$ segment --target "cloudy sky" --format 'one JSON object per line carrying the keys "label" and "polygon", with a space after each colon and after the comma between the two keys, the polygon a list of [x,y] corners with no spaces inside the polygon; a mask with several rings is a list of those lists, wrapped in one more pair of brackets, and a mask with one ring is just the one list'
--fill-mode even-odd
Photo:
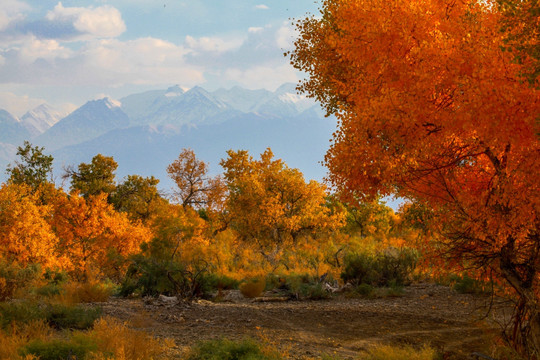
{"label": "cloudy sky", "polygon": [[160,89],[176,84],[188,88],[198,84],[208,89],[238,85],[253,89],[264,88],[273,90],[285,82],[295,82],[300,76],[289,64],[282,52],[290,49],[294,34],[290,19],[317,12],[316,0],[171,0],[51,0],[1,0],[0,15],[0,107],[17,116],[44,102],[66,110],[79,106],[88,100],[108,96],[115,98],[150,89]]}

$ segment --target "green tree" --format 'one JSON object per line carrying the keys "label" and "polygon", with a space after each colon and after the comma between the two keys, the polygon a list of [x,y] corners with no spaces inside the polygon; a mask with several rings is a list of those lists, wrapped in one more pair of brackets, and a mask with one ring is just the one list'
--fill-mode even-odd
{"label": "green tree", "polygon": [[116,189],[115,176],[115,172],[118,166],[113,157],[109,157],[99,154],[94,156],[90,164],[84,163],[79,164],[77,172],[72,168],[68,168],[63,178],[70,178],[72,190],[77,191],[85,198],[102,193],[110,194]]}
{"label": "green tree", "polygon": [[49,182],[52,180],[52,170],[53,156],[43,154],[44,148],[37,147],[33,147],[30,142],[25,141],[23,146],[18,147],[17,155],[20,157],[20,161],[16,161],[14,165],[9,164],[6,173],[9,177],[8,182],[14,184],[25,184],[29,186],[35,191],[39,186]]}
{"label": "green tree", "polygon": [[127,213],[132,220],[138,219],[146,223],[156,211],[158,207],[167,202],[161,196],[157,187],[159,180],[152,176],[147,178],[137,175],[129,175],[124,181],[117,186],[111,197],[111,202],[114,206],[116,210]]}

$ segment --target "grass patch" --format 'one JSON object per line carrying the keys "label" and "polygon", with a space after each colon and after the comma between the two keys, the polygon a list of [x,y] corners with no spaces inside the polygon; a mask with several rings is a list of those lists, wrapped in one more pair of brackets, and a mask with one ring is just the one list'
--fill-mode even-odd
{"label": "grass patch", "polygon": [[25,356],[30,354],[39,357],[40,360],[78,359],[86,359],[91,352],[97,350],[97,345],[90,338],[82,336],[75,336],[68,340],[56,339],[47,341],[41,340],[34,340],[30,342],[22,349],[21,354]]}
{"label": "grass patch", "polygon": [[4,329],[14,324],[27,324],[33,321],[44,321],[56,329],[87,329],[91,327],[96,319],[101,316],[101,308],[93,307],[73,306],[69,306],[61,304],[45,305],[41,305],[31,302],[24,301],[22,302],[14,302],[0,303],[0,327]]}
{"label": "grass patch", "polygon": [[426,345],[418,349],[409,345],[401,346],[379,345],[369,350],[367,355],[360,358],[362,360],[429,360],[436,360],[438,357],[437,351]]}
{"label": "grass patch", "polygon": [[186,358],[186,360],[279,360],[283,358],[276,352],[265,348],[260,344],[255,341],[250,339],[246,339],[242,341],[233,341],[225,339],[215,340],[205,341],[200,343],[191,349]]}
{"label": "grass patch", "polygon": [[47,322],[53,327],[57,329],[73,329],[82,330],[90,328],[101,315],[102,311],[101,308],[93,307],[88,308],[81,306],[67,306],[59,304],[48,306],[47,315]]}

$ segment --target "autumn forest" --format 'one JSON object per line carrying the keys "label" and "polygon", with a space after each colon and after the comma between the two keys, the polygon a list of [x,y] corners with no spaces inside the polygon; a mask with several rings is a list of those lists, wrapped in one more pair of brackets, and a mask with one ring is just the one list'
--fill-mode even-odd
{"label": "autumn forest", "polygon": [[[61,187],[52,181],[53,159],[45,149],[26,142],[17,149],[18,160],[5,169],[8,179],[0,188],[0,359],[275,359],[288,358],[287,353],[260,329],[259,340],[232,341],[222,336],[185,348],[169,339],[133,329],[134,325],[100,313],[99,304],[114,299],[181,304],[227,303],[231,294],[240,294],[242,304],[285,302],[386,301],[408,297],[410,284],[426,284],[468,294],[484,304],[476,327],[490,336],[476,353],[488,359],[540,359],[540,82],[540,4],[535,0],[464,1],[432,0],[322,0],[319,15],[294,21],[297,33],[294,50],[286,53],[293,67],[306,73],[297,90],[315,99],[339,123],[323,163],[330,172],[324,183],[305,179],[302,173],[274,156],[270,147],[260,154],[233,149],[222,155],[222,173],[211,177],[208,164],[180,144],[178,158],[165,169],[175,187],[166,195],[159,187],[160,179],[133,174],[120,180],[114,175],[118,165],[114,158],[97,153],[90,162],[64,168]],[[398,342],[357,349],[357,359],[460,359],[464,356],[435,343]],[[290,358],[341,358],[339,353],[298,356],[293,350]],[[397,211],[386,205],[383,200],[393,196],[404,201]]]}

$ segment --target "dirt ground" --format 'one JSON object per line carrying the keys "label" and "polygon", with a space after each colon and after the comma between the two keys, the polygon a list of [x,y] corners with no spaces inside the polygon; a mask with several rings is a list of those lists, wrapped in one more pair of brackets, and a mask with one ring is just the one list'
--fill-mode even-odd
{"label": "dirt ground", "polygon": [[163,337],[174,338],[180,353],[198,341],[224,337],[230,339],[254,338],[272,345],[292,359],[320,358],[323,354],[336,355],[346,359],[356,358],[374,344],[409,344],[416,345],[429,344],[443,354],[443,359],[471,359],[470,354],[474,352],[488,353],[491,344],[489,332],[497,332],[496,326],[480,320],[485,313],[486,298],[467,294],[459,294],[447,287],[427,283],[411,285],[405,288],[404,296],[375,299],[351,299],[341,295],[328,300],[314,301],[296,301],[264,302],[244,299],[238,294],[229,294],[230,301],[213,302],[201,300],[190,303],[137,299],[113,299],[103,305],[104,313],[131,322],[133,326]]}

